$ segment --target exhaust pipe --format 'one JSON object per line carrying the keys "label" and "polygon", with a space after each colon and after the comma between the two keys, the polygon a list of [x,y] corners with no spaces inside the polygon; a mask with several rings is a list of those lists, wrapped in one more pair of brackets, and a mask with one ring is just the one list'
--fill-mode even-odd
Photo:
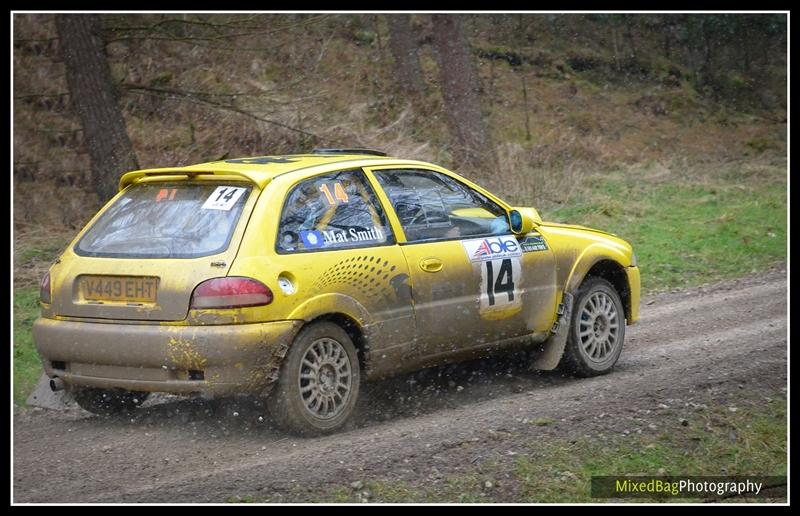
{"label": "exhaust pipe", "polygon": [[51,379],[50,380],[49,384],[52,391],[54,392],[62,390],[66,387],[63,381],[60,377],[55,377]]}

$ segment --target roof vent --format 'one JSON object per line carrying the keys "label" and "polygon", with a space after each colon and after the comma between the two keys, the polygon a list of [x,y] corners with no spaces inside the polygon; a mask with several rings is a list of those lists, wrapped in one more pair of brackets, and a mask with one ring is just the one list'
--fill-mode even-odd
{"label": "roof vent", "polygon": [[317,148],[312,151],[315,154],[347,154],[364,155],[387,156],[386,152],[374,149],[358,148]]}

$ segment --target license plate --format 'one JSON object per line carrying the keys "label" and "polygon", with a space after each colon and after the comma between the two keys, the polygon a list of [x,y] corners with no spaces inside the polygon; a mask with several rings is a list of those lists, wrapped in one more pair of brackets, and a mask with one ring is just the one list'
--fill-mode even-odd
{"label": "license plate", "polygon": [[154,277],[97,276],[83,276],[80,281],[80,288],[83,299],[91,301],[125,302],[132,303],[155,303],[157,294],[158,278]]}

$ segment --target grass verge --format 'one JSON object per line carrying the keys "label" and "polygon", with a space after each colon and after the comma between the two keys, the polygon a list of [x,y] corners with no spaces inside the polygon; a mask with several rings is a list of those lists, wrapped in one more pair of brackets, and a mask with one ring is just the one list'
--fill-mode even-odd
{"label": "grass verge", "polygon": [[[599,501],[589,497],[591,476],[607,475],[786,475],[786,402],[782,400],[770,402],[762,407],[755,403],[747,408],[735,407],[737,412],[731,412],[731,407],[719,406],[702,414],[691,423],[691,428],[684,428],[677,418],[658,433],[622,437],[603,443],[584,438],[572,442],[549,445],[542,453],[543,457],[531,456],[519,459],[515,471],[516,478],[521,484],[521,499],[527,502]],[[647,501],[647,499],[627,499],[631,501]]]}
{"label": "grass verge", "polygon": [[13,361],[13,392],[15,405],[24,407],[26,398],[36,383],[42,371],[41,361],[34,347],[31,331],[33,322],[39,314],[38,296],[39,297],[38,289],[30,288],[17,289],[14,294]]}
{"label": "grass verge", "polygon": [[13,302],[13,393],[15,406],[24,407],[26,399],[38,380],[42,372],[41,362],[34,346],[31,332],[32,324],[39,314],[39,282],[52,263],[61,253],[74,236],[75,231],[64,226],[34,226],[21,223],[14,231],[14,279]]}
{"label": "grass verge", "polygon": [[645,292],[674,288],[683,288],[763,271],[771,265],[787,260],[787,198],[785,178],[741,183],[731,179],[692,182],[678,181],[656,185],[636,177],[618,176],[596,180],[590,192],[570,205],[545,211],[543,216],[547,219],[584,225],[615,233],[633,244],[642,276],[642,287]]}

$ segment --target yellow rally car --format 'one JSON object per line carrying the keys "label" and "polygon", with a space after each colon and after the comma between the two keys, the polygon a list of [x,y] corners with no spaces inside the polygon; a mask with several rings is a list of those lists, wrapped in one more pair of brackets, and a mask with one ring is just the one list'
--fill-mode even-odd
{"label": "yellow rally car", "polygon": [[40,316],[33,326],[34,340],[54,390],[67,388],[83,408],[102,415],[134,408],[152,391],[219,396],[245,392],[267,396],[271,417],[289,431],[310,436],[341,428],[353,411],[362,381],[519,348],[531,349],[534,368],[548,370],[560,366],[582,377],[605,373],[615,365],[623,346],[626,325],[637,320],[641,280],[631,245],[611,234],[582,227],[543,222],[534,208],[514,208],[491,193],[446,169],[424,162],[398,159],[365,149],[320,149],[311,154],[232,159],[185,167],[132,171],[122,176],[118,194],[90,221],[42,279]]}

